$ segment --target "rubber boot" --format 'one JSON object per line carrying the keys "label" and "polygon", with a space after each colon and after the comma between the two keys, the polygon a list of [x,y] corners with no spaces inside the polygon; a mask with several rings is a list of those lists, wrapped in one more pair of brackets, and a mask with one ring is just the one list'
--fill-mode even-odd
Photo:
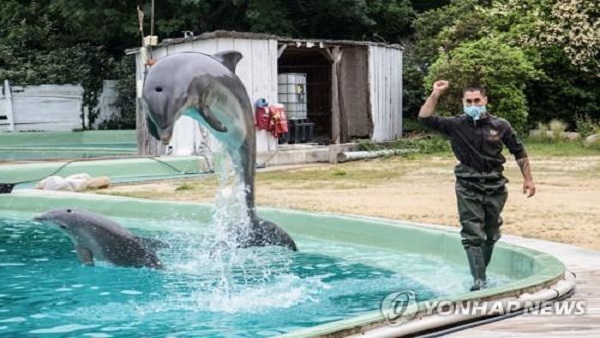
{"label": "rubber boot", "polygon": [[491,260],[494,247],[494,243],[488,244],[487,243],[482,245],[482,251],[485,264],[486,268],[488,266]]}
{"label": "rubber boot", "polygon": [[465,248],[470,268],[471,274],[474,280],[474,284],[470,290],[473,291],[481,290],[487,286],[486,275],[486,266],[483,253],[482,247],[472,247]]}

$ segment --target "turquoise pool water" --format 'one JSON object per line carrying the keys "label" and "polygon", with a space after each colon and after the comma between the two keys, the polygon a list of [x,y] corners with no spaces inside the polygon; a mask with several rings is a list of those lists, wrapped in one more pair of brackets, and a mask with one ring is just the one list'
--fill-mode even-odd
{"label": "turquoise pool water", "polygon": [[[29,221],[31,215],[15,213],[0,218],[0,336],[67,336],[100,337],[136,336],[211,337],[246,337],[271,336],[376,311],[382,298],[391,292],[413,290],[420,300],[466,291],[471,281],[466,267],[452,265],[438,258],[319,240],[307,237],[295,238],[301,251],[294,253],[278,248],[259,248],[239,250],[223,255],[210,255],[206,247],[206,237],[199,228],[173,221],[152,223],[144,220],[116,219],[136,234],[163,239],[171,244],[171,248],[161,251],[160,256],[168,269],[160,270],[121,268],[102,263],[94,267],[85,267],[78,263],[70,238],[55,229]],[[493,276],[497,282],[503,282],[503,276]]]}

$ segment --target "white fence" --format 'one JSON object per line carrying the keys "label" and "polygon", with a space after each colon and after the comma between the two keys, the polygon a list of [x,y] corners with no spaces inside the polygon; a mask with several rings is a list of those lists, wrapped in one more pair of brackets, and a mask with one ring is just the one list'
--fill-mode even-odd
{"label": "white fence", "polygon": [[[82,113],[86,113],[88,109],[83,109],[83,88],[79,85],[45,85],[21,87],[11,87],[6,79],[1,85],[0,104],[0,131],[69,131],[82,128],[84,124],[89,127],[87,114],[82,122]],[[118,112],[118,107],[114,106],[116,95],[114,91],[114,82],[105,81],[104,89],[97,107],[100,111],[100,115],[92,127],[96,128],[100,122],[110,117],[113,113]]]}

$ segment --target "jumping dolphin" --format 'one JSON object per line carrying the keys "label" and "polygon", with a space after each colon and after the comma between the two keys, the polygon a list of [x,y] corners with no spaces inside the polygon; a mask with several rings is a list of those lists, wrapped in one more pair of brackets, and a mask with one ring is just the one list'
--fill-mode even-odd
{"label": "jumping dolphin", "polygon": [[235,72],[235,68],[242,56],[238,51],[226,51],[213,55],[191,52],[175,53],[162,58],[150,68],[146,77],[141,99],[149,131],[152,136],[166,145],[170,140],[175,122],[183,115],[191,117],[207,128],[224,146],[234,164],[238,179],[246,185],[246,205],[251,222],[249,238],[240,244],[242,247],[276,245],[287,247],[295,251],[297,247],[291,236],[274,223],[261,219],[256,215],[254,185],[256,158],[256,139],[252,107],[246,89]]}
{"label": "jumping dolphin", "polygon": [[94,265],[94,259],[106,261],[119,266],[130,267],[164,268],[162,264],[156,255],[155,250],[169,245],[157,240],[147,238],[137,237],[115,222],[97,214],[86,211],[65,208],[51,210],[34,218],[35,221],[52,223],[69,236],[74,243],[79,260],[86,265]]}

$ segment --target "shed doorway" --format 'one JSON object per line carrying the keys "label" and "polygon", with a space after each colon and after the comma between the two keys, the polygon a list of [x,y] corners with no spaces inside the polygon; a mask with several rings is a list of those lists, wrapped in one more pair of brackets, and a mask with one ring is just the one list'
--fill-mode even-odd
{"label": "shed doorway", "polygon": [[[306,74],[306,120],[292,118],[288,122],[290,132],[287,138],[282,143],[314,143],[326,145],[330,144],[332,140],[332,79],[331,81],[332,66],[329,60],[319,48],[300,48],[287,46],[278,60],[278,75],[291,73],[298,74]],[[306,123],[311,127],[309,128],[299,128],[295,125]]]}

